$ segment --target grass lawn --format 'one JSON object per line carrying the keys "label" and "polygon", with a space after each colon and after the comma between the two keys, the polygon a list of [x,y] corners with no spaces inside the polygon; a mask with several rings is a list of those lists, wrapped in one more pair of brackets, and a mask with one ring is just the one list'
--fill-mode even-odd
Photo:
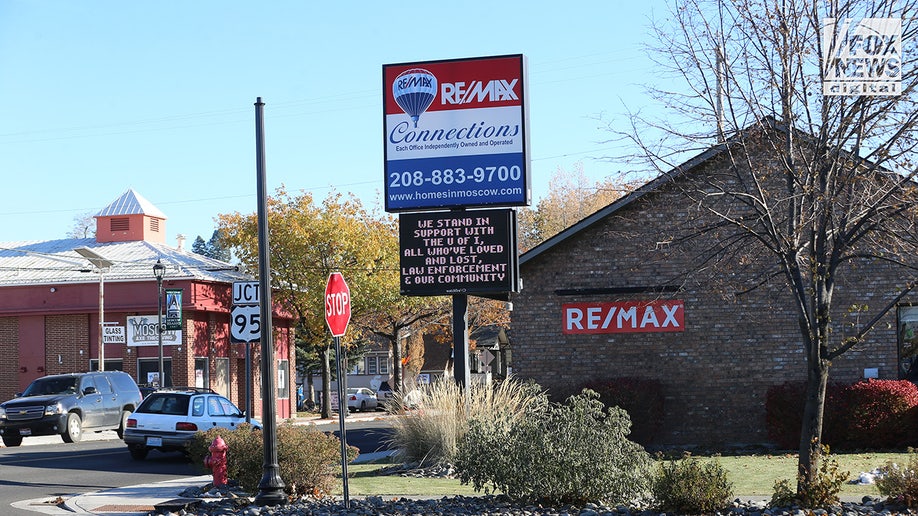
{"label": "grass lawn", "polygon": [[[367,496],[371,495],[400,496],[425,495],[429,496],[474,495],[485,494],[475,492],[470,485],[462,485],[457,479],[435,479],[404,477],[396,475],[380,475],[379,471],[388,464],[348,465],[349,479],[348,487],[350,496]],[[698,457],[703,460],[716,460],[727,471],[729,480],[733,483],[735,496],[749,496],[770,499],[775,481],[785,479],[792,480],[796,477],[797,457],[794,453],[778,455],[747,455],[710,457]],[[847,471],[849,480],[856,479],[861,472],[870,471],[891,461],[903,466],[909,463],[909,453],[867,453],[833,454],[829,458],[838,461],[840,471]],[[880,495],[874,485],[845,484],[840,494],[846,496]],[[342,488],[339,482],[339,496]]]}
{"label": "grass lawn", "polygon": [[[734,485],[734,493],[738,495],[763,496],[770,499],[775,481],[786,479],[791,480],[795,486],[797,462],[797,454],[784,454],[782,455],[725,456],[704,460],[717,460],[728,473],[728,478]],[[848,472],[847,479],[856,480],[861,472],[868,472],[891,461],[904,466],[909,463],[909,453],[842,453],[829,455],[829,460],[834,460],[838,463],[840,472]],[[846,484],[842,488],[840,496],[881,496],[874,485]]]}

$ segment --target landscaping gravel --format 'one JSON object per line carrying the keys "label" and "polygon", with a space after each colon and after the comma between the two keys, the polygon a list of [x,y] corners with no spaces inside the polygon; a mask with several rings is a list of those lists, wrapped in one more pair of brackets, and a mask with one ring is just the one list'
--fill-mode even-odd
{"label": "landscaping gravel", "polygon": [[[266,507],[253,505],[251,499],[228,490],[221,491],[190,488],[181,494],[189,499],[198,498],[203,500],[183,509],[150,512],[150,516],[216,516],[231,515],[254,516],[285,516],[300,515],[323,516],[378,516],[450,515],[553,516],[659,516],[661,512],[647,509],[620,506],[612,507],[589,503],[582,507],[569,506],[551,507],[515,503],[503,496],[453,496],[438,498],[387,498],[376,496],[350,499],[347,507],[341,498],[319,500],[302,498],[283,505]],[[735,500],[731,505],[715,514],[735,516],[842,516],[918,514],[901,505],[888,504],[881,498],[865,497],[858,503],[845,503],[827,510],[822,509],[812,510],[797,507],[781,508],[767,508],[767,500]]]}

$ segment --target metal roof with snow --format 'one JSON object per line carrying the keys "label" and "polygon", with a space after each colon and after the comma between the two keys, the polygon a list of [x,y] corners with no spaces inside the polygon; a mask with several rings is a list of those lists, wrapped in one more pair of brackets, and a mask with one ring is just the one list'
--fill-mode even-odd
{"label": "metal roof with snow", "polygon": [[120,216],[142,214],[166,220],[168,218],[149,201],[143,197],[133,189],[128,189],[127,191],[98,213],[93,217]]}
{"label": "metal roof with snow", "polygon": [[76,252],[76,248],[87,247],[114,264],[104,272],[106,281],[154,281],[153,266],[159,259],[166,267],[165,277],[170,280],[187,280],[220,282],[251,281],[252,277],[239,271],[235,265],[164,244],[142,241],[97,243],[94,238],[40,241],[0,242],[0,287],[97,282],[96,270],[89,260]]}

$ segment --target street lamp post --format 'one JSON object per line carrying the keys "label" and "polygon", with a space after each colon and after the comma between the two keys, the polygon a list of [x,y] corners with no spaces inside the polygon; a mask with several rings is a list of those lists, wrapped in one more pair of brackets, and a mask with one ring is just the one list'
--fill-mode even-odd
{"label": "street lamp post", "polygon": [[109,269],[114,263],[100,255],[94,251],[86,247],[75,248],[75,252],[88,259],[97,270],[99,274],[99,317],[98,340],[98,351],[99,363],[98,370],[105,371],[104,356],[104,338],[103,336],[105,323],[104,320],[104,270]]}
{"label": "street lamp post", "polygon": [[166,267],[162,264],[159,258],[153,268],[153,272],[157,282],[158,297],[157,308],[157,325],[158,347],[158,387],[165,387],[164,374],[163,342],[162,333],[162,307],[163,299],[162,282]]}

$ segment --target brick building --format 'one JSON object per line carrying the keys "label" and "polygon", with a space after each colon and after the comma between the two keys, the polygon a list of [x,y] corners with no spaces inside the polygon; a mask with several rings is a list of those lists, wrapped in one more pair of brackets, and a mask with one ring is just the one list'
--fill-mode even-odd
{"label": "brick building", "polygon": [[[99,367],[100,340],[110,341],[102,345],[105,369],[125,370],[141,385],[156,381],[159,373],[159,339],[156,331],[159,290],[152,268],[158,261],[164,266],[163,291],[181,289],[181,329],[163,332],[164,385],[210,387],[245,408],[245,345],[230,343],[230,316],[233,281],[252,281],[233,266],[192,252],[165,244],[166,217],[148,201],[130,189],[95,216],[97,227],[95,238],[0,243],[0,369],[0,400],[10,399],[34,379],[48,374],[94,370]],[[277,417],[290,417],[295,410],[295,388],[290,388],[295,357],[291,314],[275,309],[273,316],[276,385],[278,390]],[[261,414],[259,345],[253,347],[254,398],[253,414]],[[104,259],[95,262],[85,257],[87,253]]]}
{"label": "brick building", "polygon": [[[686,446],[734,446],[768,443],[765,415],[765,395],[770,386],[806,379],[806,364],[796,311],[781,276],[757,282],[746,268],[704,268],[698,260],[699,241],[714,235],[684,240],[698,218],[706,216],[686,195],[687,178],[718,174],[726,159],[724,147],[712,148],[554,236],[520,256],[523,290],[515,297],[512,318],[515,375],[536,380],[558,400],[577,392],[586,381],[638,377],[662,384],[665,411],[654,444]],[[909,360],[908,337],[901,338],[898,330],[915,326],[915,294],[896,299],[904,282],[903,274],[879,262],[863,262],[836,287],[833,320],[833,341],[845,336],[854,315],[845,310],[855,304],[878,308],[894,302],[898,303],[857,346],[832,363],[829,382],[853,382],[868,377],[893,379],[904,378]],[[750,248],[743,255],[754,260],[767,258],[769,253]],[[743,293],[727,288],[735,284],[757,285]]]}

